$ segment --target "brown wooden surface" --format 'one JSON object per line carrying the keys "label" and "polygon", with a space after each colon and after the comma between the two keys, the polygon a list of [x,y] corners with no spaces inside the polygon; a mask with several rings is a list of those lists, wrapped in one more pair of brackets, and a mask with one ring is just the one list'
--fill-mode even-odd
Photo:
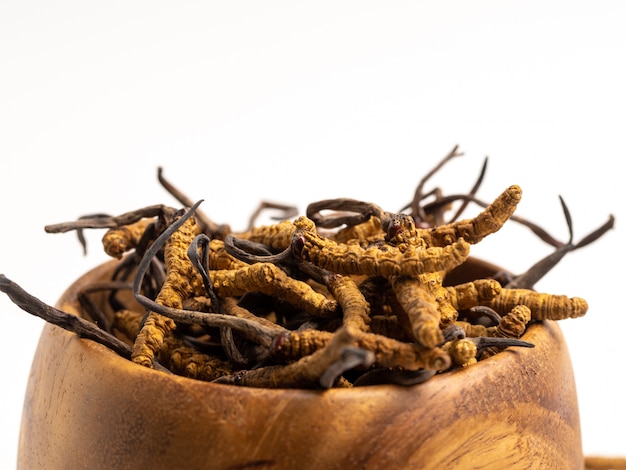
{"label": "brown wooden surface", "polygon": [[[322,391],[252,389],[206,383],[147,369],[119,357],[99,344],[83,339],[51,325],[45,325],[33,364],[24,406],[18,468],[75,469],[201,468],[212,469],[299,469],[314,468],[333,469],[434,469],[451,468],[516,469],[546,468],[583,469],[583,461],[576,391],[569,355],[560,329],[554,321],[532,326],[523,338],[536,344],[535,349],[510,349],[467,369],[446,373],[414,387],[378,386]],[[76,289],[107,274],[115,263],[107,263],[84,276],[64,294],[57,305],[64,310],[77,312]]]}

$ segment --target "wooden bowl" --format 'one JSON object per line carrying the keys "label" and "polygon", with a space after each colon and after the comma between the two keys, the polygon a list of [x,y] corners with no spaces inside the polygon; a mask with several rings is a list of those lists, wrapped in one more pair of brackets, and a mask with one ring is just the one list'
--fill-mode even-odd
{"label": "wooden bowl", "polygon": [[[530,326],[523,338],[535,344],[536,348],[511,348],[465,369],[443,373],[422,384],[411,386],[382,385],[322,391],[257,389],[207,383],[141,367],[121,357],[101,345],[48,324],[44,328],[32,366],[24,405],[17,466],[22,469],[125,469],[160,468],[213,469],[436,469],[469,468],[493,469],[536,468],[583,469],[583,460],[576,390],[569,354],[558,324],[548,321]],[[56,305],[64,311],[81,314],[76,292],[88,284],[109,278],[117,262],[112,260],[87,273],[68,288]],[[455,274],[462,280],[471,280],[493,272],[496,268],[474,258]]]}

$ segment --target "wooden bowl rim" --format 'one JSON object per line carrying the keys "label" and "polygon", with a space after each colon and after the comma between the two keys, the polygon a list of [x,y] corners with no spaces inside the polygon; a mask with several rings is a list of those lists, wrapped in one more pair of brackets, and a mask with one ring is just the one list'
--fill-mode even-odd
{"label": "wooden bowl rim", "polygon": [[[120,356],[108,348],[96,342],[81,338],[70,332],[64,330],[65,334],[73,336],[91,350],[97,361],[109,361],[117,368],[126,373],[139,374],[158,374],[164,380],[175,380],[186,386],[213,388],[224,392],[245,394],[251,393],[257,396],[260,390],[270,393],[297,393],[309,396],[320,394],[355,394],[355,391],[382,392],[410,390],[430,384],[429,386],[442,386],[444,381],[455,382],[469,381],[494,370],[494,368],[515,368],[521,361],[531,360],[536,348],[510,348],[468,367],[450,370],[436,375],[424,383],[409,386],[390,384],[373,385],[350,388],[333,388],[326,390],[317,390],[293,388],[284,388],[268,389],[220,384],[200,380],[147,368],[136,364]],[[114,259],[103,263],[86,272],[70,285],[55,304],[57,308],[81,316],[81,310],[77,300],[78,292],[91,282],[98,280],[112,272],[121,261]],[[537,345],[563,337],[556,321],[542,321],[531,324],[521,339]],[[501,270],[497,265],[470,256],[468,262],[477,263],[484,269],[496,272]],[[59,328],[47,323],[46,328]]]}

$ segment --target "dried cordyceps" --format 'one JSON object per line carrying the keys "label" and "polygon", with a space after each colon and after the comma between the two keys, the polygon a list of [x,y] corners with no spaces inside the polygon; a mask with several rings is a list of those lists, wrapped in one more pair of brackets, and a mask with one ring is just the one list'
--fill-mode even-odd
{"label": "dried cordyceps", "polygon": [[[103,238],[104,252],[121,261],[112,279],[90,287],[80,294],[80,302],[90,322],[46,306],[2,275],[0,289],[25,310],[104,345],[138,364],[197,379],[235,385],[277,388],[293,387],[316,388],[347,387],[386,383],[414,385],[455,367],[466,367],[510,347],[533,347],[521,338],[531,322],[581,317],[588,310],[585,300],[533,291],[533,285],[566,254],[599,238],[613,226],[613,218],[578,242],[573,244],[571,215],[561,199],[571,238],[563,244],[535,225],[514,215],[523,192],[513,184],[489,204],[475,197],[485,172],[486,160],[469,194],[444,196],[439,188],[425,194],[424,184],[443,164],[460,155],[456,148],[422,179],[406,212],[387,212],[375,204],[344,198],[310,203],[304,216],[288,205],[262,203],[244,232],[233,233],[228,225],[215,223],[197,209],[202,201],[193,203],[158,172],[159,182],[185,206],[182,210],[158,204],[117,216],[95,215],[45,228],[52,233],[76,230],[82,240],[83,229],[108,228]],[[450,285],[447,274],[467,261],[472,246],[498,231],[508,220],[522,223],[556,250],[520,276],[499,275],[494,279],[477,279]],[[259,211],[270,208],[280,210],[284,220],[265,226],[253,225]],[[110,319],[90,297],[92,291],[110,291],[108,310],[115,312]],[[484,208],[475,218],[456,220],[471,201]],[[136,303],[129,306],[117,296],[121,290],[131,290]],[[446,215],[456,201],[462,205],[448,221]]]}
{"label": "dried cordyceps", "polygon": [[[164,253],[166,276],[155,302],[161,305],[179,309],[183,307],[183,302],[199,289],[193,285],[196,280],[193,267],[186,252],[194,239],[196,228],[194,217],[185,217],[181,214],[175,216],[173,223],[166,232]],[[166,336],[176,327],[176,323],[170,318],[155,312],[148,312],[142,323],[142,327],[134,342],[131,357],[133,362],[147,366],[152,366],[154,355],[160,348]],[[140,282],[134,282],[134,290],[137,295],[140,288]],[[181,222],[176,224],[176,218]]]}

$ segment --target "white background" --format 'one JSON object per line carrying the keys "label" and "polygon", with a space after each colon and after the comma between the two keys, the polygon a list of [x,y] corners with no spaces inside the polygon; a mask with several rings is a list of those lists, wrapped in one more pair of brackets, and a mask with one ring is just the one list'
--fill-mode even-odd
{"label": "white background", "polygon": [[[192,199],[205,199],[201,209],[216,221],[242,230],[261,199],[297,205],[302,213],[310,201],[344,196],[374,202],[388,210],[398,210],[409,201],[420,178],[457,144],[466,155],[454,160],[428,184],[450,194],[469,191],[486,155],[490,164],[478,197],[490,201],[511,184],[519,184],[525,192],[517,214],[538,223],[559,239],[567,240],[567,229],[558,198],[561,194],[572,212],[576,240],[616,215],[616,228],[596,243],[569,255],[535,287],[541,291],[587,298],[591,308],[584,318],[560,322],[570,349],[577,382],[585,454],[626,456],[626,409],[623,398],[625,308],[623,171],[626,92],[626,4],[619,1],[508,1],[159,2],[45,2],[4,0],[0,5],[0,197],[2,201],[0,271],[50,305],[74,279],[106,259],[100,247],[101,231],[88,232],[89,253],[84,257],[74,234],[45,234],[43,226],[98,212],[118,214],[153,204],[178,204],[156,181],[157,166]],[[23,394],[43,321],[20,311],[4,295],[0,296],[2,319],[2,359],[0,468],[14,468]],[[552,250],[528,231],[512,223],[473,248],[473,254],[520,273]],[[466,214],[472,216],[480,210],[472,205]]]}

